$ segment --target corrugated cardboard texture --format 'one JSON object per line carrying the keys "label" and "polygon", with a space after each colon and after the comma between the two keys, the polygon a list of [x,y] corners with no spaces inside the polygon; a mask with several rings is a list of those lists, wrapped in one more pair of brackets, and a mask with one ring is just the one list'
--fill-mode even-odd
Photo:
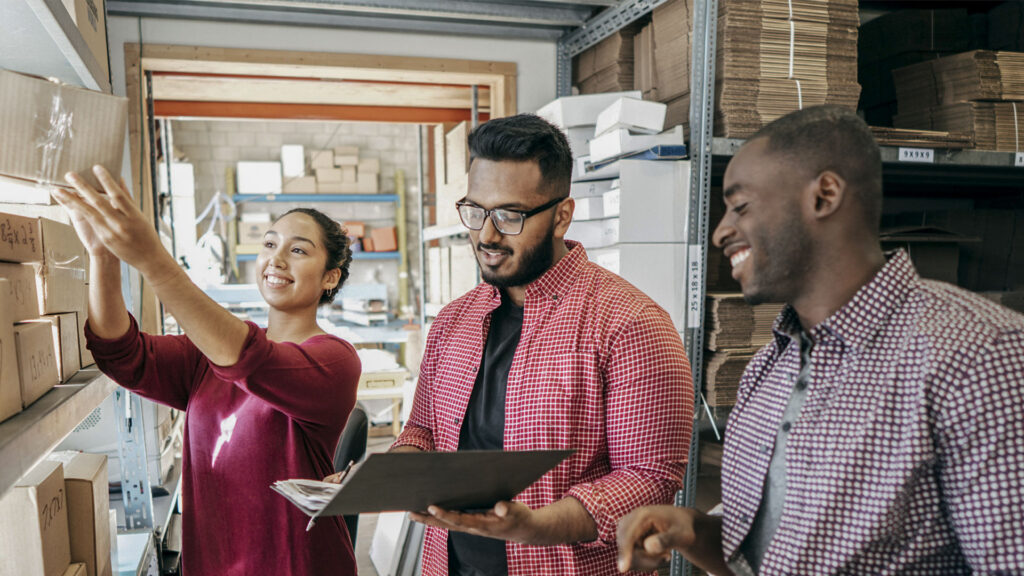
{"label": "corrugated cardboard texture", "polygon": [[39,317],[39,306],[35,276],[35,270],[32,264],[20,264],[0,263],[0,278],[4,278],[10,281],[7,287],[9,297],[6,307],[10,310],[15,322]]}
{"label": "corrugated cardboard texture", "polygon": [[0,174],[67,187],[63,177],[67,171],[79,172],[92,186],[99,187],[99,183],[91,173],[92,166],[98,164],[105,166],[114,174],[120,174],[124,149],[128,104],[127,99],[57,83],[13,72],[0,70],[0,126],[5,127],[0,133]]}
{"label": "corrugated cardboard texture", "polygon": [[78,453],[69,463],[65,464],[65,485],[67,493],[70,548],[72,561],[85,563],[87,576],[111,576],[110,558],[110,541],[107,512],[109,505],[107,466],[107,457],[103,455]]}
{"label": "corrugated cardboard texture", "polygon": [[18,371],[16,347],[14,337],[14,321],[12,313],[13,309],[10,302],[11,296],[8,280],[0,278],[0,422],[17,413],[22,409],[20,383],[20,377]]}
{"label": "corrugated cardboard texture", "polygon": [[23,576],[63,576],[70,561],[65,487],[61,464],[57,462],[43,461],[24,476],[0,501],[0,574]]}
{"label": "corrugated cardboard texture", "polygon": [[21,384],[22,406],[27,407],[59,383],[57,360],[53,343],[50,323],[31,322],[14,326],[15,341],[18,357],[19,373]]}
{"label": "corrugated cardboard texture", "polygon": [[43,260],[42,244],[38,221],[34,218],[25,217],[6,213],[0,213],[0,261],[15,262],[38,262]]}

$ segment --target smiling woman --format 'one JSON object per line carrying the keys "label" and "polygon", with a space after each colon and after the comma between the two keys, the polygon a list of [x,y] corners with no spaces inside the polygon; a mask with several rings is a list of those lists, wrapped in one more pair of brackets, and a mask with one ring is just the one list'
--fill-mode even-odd
{"label": "smiling woman", "polygon": [[[293,210],[275,222],[265,237],[259,259],[261,274],[259,288],[271,309],[267,330],[237,319],[205,295],[176,264],[125,189],[101,166],[94,170],[106,193],[95,190],[76,174],[66,175],[76,191],[57,191],[54,196],[67,208],[90,257],[89,318],[85,333],[99,368],[121,385],[145,397],[186,412],[182,495],[184,508],[205,513],[183,515],[182,567],[188,574],[356,574],[354,555],[344,522],[333,517],[306,532],[306,517],[268,488],[274,481],[289,478],[321,478],[333,472],[331,456],[354,404],[361,364],[351,344],[325,333],[316,325],[317,306],[331,301],[347,277],[351,253],[343,227],[321,213],[310,209]],[[121,260],[137,268],[184,330],[185,336],[159,336],[143,333],[125,308],[120,289]],[[234,539],[240,527],[265,526]]]}

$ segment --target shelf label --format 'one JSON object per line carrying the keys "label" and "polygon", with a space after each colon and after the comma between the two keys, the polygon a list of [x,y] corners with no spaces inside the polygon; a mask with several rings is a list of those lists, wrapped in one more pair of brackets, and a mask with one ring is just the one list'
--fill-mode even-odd
{"label": "shelf label", "polygon": [[934,163],[934,149],[918,148],[912,148],[900,147],[898,161],[903,162]]}
{"label": "shelf label", "polygon": [[691,245],[689,249],[689,254],[687,266],[687,296],[688,300],[687,311],[687,328],[698,328],[702,325],[704,296],[703,284],[704,280],[704,260],[701,245]]}
{"label": "shelf label", "polygon": [[1017,152],[1015,155],[1015,167],[1024,168],[1024,152]]}

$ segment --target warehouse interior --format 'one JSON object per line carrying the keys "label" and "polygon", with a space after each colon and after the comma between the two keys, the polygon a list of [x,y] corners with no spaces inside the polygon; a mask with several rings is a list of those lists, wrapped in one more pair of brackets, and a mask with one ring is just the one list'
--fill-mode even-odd
{"label": "warehouse interior", "polygon": [[[260,290],[266,231],[292,209],[316,208],[344,227],[352,249],[348,278],[332,304],[316,309],[316,326],[352,345],[362,367],[355,393],[356,408],[342,437],[357,437],[352,459],[334,455],[334,473],[390,449],[409,420],[433,323],[448,306],[484,282],[473,235],[454,206],[467,197],[470,178],[469,133],[491,120],[532,112],[561,129],[571,147],[573,218],[565,237],[581,244],[591,262],[626,280],[665,311],[686,352],[693,391],[686,464],[673,504],[708,512],[721,504],[726,431],[749,362],[767,345],[786,302],[749,303],[712,235],[728,209],[722,181],[730,162],[757,131],[791,112],[826,103],[845,107],[867,122],[880,149],[884,198],[878,242],[884,250],[905,250],[920,276],[964,288],[1021,315],[1024,309],[1024,1],[952,0],[461,0],[457,2],[390,0],[5,0],[0,7],[0,559],[0,576],[182,575],[182,518],[216,512],[185,507],[182,496],[186,413],[126,390],[96,366],[84,328],[92,306],[89,252],[51,188],[68,186],[62,174],[102,163],[125,182],[132,199],[175,262],[211,301],[264,329],[275,313]],[[424,575],[424,527],[406,511],[361,512],[349,527],[359,575]],[[126,308],[146,335],[189,335],[189,325],[164,309],[153,282],[124,262],[119,282]],[[660,575],[705,573],[677,553],[656,567]],[[53,498],[61,504],[46,522],[35,504]]]}

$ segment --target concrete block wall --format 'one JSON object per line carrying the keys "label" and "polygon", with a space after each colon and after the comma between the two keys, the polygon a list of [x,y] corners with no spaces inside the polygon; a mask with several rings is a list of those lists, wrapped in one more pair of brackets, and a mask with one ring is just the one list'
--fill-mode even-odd
{"label": "concrete block wall", "polygon": [[[238,161],[279,161],[281,145],[298,144],[306,147],[307,161],[310,150],[333,148],[337,146],[359,146],[361,158],[378,158],[381,162],[381,194],[395,193],[395,170],[404,170],[406,182],[406,222],[409,265],[412,278],[410,284],[414,289],[420,271],[415,193],[417,185],[417,148],[418,126],[410,124],[252,120],[176,120],[171,124],[172,140],[180,161],[192,163],[195,167],[196,187],[196,210],[202,212],[217,190],[230,194],[229,183]],[[396,205],[391,203],[315,203],[276,202],[244,204],[238,208],[243,212],[268,212],[276,217],[295,207],[312,206],[341,221],[359,220],[372,227],[394,225]],[[380,282],[389,284],[389,298],[397,304],[398,260],[353,261],[349,283]],[[255,265],[242,263],[239,268],[242,282],[256,282]],[[208,220],[198,225],[199,234],[207,229]]]}

